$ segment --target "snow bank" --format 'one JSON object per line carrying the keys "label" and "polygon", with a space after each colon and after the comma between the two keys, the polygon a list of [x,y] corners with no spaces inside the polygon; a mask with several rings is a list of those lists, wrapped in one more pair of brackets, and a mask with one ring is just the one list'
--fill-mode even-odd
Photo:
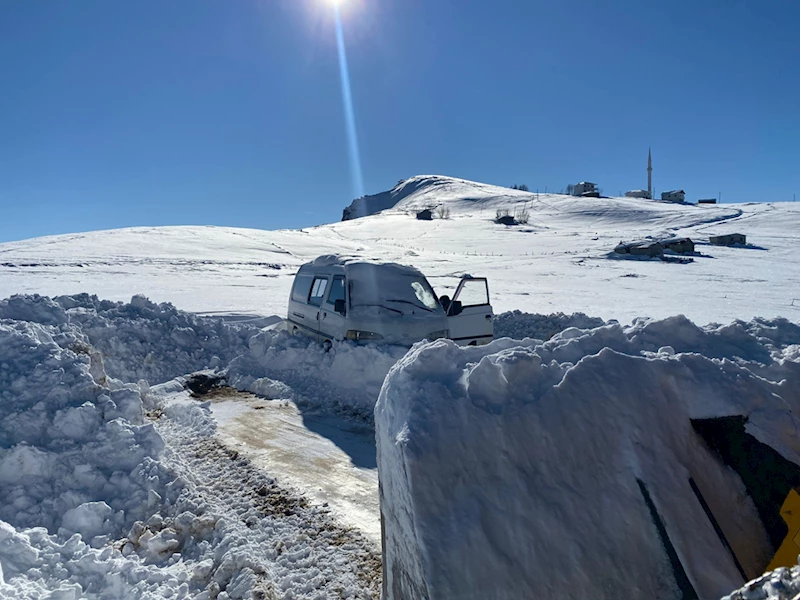
{"label": "snow bank", "polygon": [[273,399],[285,398],[294,400],[300,407],[314,407],[333,410],[368,420],[372,420],[372,413],[385,377],[391,368],[407,351],[406,347],[392,346],[358,345],[348,342],[335,342],[328,352],[319,344],[301,336],[294,337],[285,332],[262,331],[250,339],[248,352],[232,361],[228,368],[228,384]]}
{"label": "snow bank", "polygon": [[496,315],[494,319],[494,335],[496,339],[506,337],[519,340],[529,338],[543,340],[548,340],[554,335],[568,328],[592,329],[606,324],[602,319],[590,317],[582,313],[575,313],[569,316],[562,313],[556,313],[548,315],[530,314],[516,310]]}
{"label": "snow bank", "polygon": [[484,347],[462,348],[446,340],[416,346],[389,372],[375,411],[384,531],[384,592],[386,600],[418,598],[678,598],[690,592],[702,598],[718,598],[763,571],[773,552],[762,496],[754,499],[749,482],[759,474],[735,465],[730,469],[699,433],[699,423],[727,423],[713,418],[741,416],[747,443],[759,449],[754,465],[768,452],[796,476],[800,457],[800,442],[797,438],[800,371],[796,362],[797,325],[781,320],[699,328],[681,316],[663,321],[641,320],[626,328],[614,323],[591,330],[567,329],[546,342],[498,340]]}
{"label": "snow bank", "polygon": [[154,304],[142,296],[134,296],[130,303],[123,303],[100,300],[95,296],[81,295],[52,298],[39,296],[16,295],[0,302],[0,319],[11,319],[55,326],[61,331],[79,331],[84,341],[94,347],[101,354],[106,372],[112,377],[126,381],[146,380],[152,384],[167,381],[177,376],[207,368],[222,367],[247,348],[247,339],[259,329],[251,326],[195,316],[177,309],[168,303]]}
{"label": "snow bank", "polygon": [[4,320],[0,322],[0,483],[0,519],[18,527],[43,527],[52,533],[80,533],[88,541],[103,543],[106,535],[118,533],[146,511],[150,490],[158,486],[161,473],[154,461],[164,444],[151,424],[145,424],[139,386],[109,380],[83,340],[70,332],[35,323]]}
{"label": "snow bank", "polygon": [[[245,332],[136,298],[129,304],[106,303],[87,296],[52,299],[35,296],[16,296],[0,303],[0,598],[28,599],[181,598],[211,599],[348,597],[375,598],[379,584],[380,560],[371,544],[357,533],[340,528],[324,508],[308,507],[304,499],[284,490],[214,438],[216,425],[207,406],[189,399],[178,380],[150,387],[146,382],[124,383],[105,372],[110,365],[123,377],[147,376],[155,380],[208,363],[212,352],[223,360],[237,352]],[[159,366],[147,364],[148,359],[166,363]]]}
{"label": "snow bank", "polygon": [[0,320],[0,546],[1,581],[0,597],[43,598],[123,597],[156,573],[134,573],[138,565],[125,560],[111,545],[139,519],[144,519],[179,493],[181,485],[157,460],[165,444],[151,423],[145,422],[140,386],[123,383],[106,376],[98,354],[74,328],[65,327],[57,306],[44,300],[27,303],[17,299],[4,304],[5,315],[26,316],[54,324],[44,325],[27,321]]}

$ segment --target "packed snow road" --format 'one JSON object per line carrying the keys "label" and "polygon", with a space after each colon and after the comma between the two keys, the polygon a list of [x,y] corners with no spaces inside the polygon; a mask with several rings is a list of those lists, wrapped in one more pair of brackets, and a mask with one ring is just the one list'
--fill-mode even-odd
{"label": "packed snow road", "polygon": [[[229,596],[272,598],[337,597],[378,598],[381,579],[380,551],[377,545],[352,528],[346,526],[321,503],[312,503],[299,489],[287,487],[282,464],[260,464],[250,459],[250,452],[240,452],[224,442],[232,440],[228,435],[197,436],[197,414],[187,422],[180,418],[160,418],[155,426],[167,443],[164,465],[188,483],[192,507],[196,503],[217,522],[226,523],[218,546],[231,548],[229,555],[217,566],[206,557],[204,570],[213,571],[214,576],[206,589],[211,596],[220,589],[226,589]],[[185,415],[186,406],[198,403],[183,392],[164,397],[164,414]],[[169,520],[160,524],[156,518],[155,524],[146,523],[156,536],[171,524]],[[167,538],[159,547],[173,540]]]}
{"label": "packed snow road", "polygon": [[328,506],[341,523],[357,529],[378,546],[380,542],[380,519],[378,495],[378,479],[374,430],[370,427],[332,415],[302,413],[292,401],[268,400],[227,388],[211,395],[211,413],[218,424],[217,437],[221,443],[247,457],[254,466],[274,475],[278,483],[298,491],[316,505]]}

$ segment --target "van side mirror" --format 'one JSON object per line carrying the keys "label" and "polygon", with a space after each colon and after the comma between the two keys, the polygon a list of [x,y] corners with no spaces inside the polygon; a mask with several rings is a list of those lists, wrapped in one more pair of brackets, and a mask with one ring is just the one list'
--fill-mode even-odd
{"label": "van side mirror", "polygon": [[344,316],[346,315],[346,307],[344,299],[336,299],[334,305],[334,311]]}
{"label": "van side mirror", "polygon": [[455,300],[451,302],[448,313],[447,312],[448,316],[455,316],[460,314],[463,310],[461,301]]}

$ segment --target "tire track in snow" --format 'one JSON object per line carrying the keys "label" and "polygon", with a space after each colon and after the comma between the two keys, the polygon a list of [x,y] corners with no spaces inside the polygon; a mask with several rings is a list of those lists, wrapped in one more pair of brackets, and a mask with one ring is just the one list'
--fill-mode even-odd
{"label": "tire track in snow", "polygon": [[214,437],[199,436],[197,430],[163,418],[155,422],[167,445],[163,463],[187,482],[183,510],[217,514],[224,523],[220,547],[233,548],[234,557],[222,558],[218,568],[233,571],[249,568],[257,579],[252,591],[255,598],[343,598],[376,599],[380,597],[381,575],[381,558],[378,549],[357,531],[339,526],[326,508],[311,506],[304,497],[284,489],[236,451],[225,447]]}

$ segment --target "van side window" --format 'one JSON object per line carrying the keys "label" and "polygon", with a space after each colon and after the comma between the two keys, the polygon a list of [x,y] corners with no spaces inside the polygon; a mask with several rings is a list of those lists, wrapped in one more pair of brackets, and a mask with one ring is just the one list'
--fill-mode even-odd
{"label": "van side window", "polygon": [[345,292],[344,277],[340,276],[335,276],[333,279],[330,290],[327,302],[333,305],[338,299],[345,300]]}
{"label": "van side window", "polygon": [[308,299],[313,277],[311,274],[298,274],[295,279],[292,291],[292,299],[299,302],[306,303]]}
{"label": "van side window", "polygon": [[308,299],[308,303],[317,306],[321,306],[327,288],[328,280],[326,277],[315,277],[312,285],[310,295]]}

